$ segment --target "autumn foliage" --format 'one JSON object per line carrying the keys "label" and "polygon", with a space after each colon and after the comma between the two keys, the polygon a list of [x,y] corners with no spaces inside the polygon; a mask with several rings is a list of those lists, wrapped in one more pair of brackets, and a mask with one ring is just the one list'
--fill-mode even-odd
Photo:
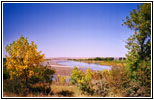
{"label": "autumn foliage", "polygon": [[[21,37],[9,45],[6,46],[6,51],[8,54],[8,56],[6,56],[6,60],[4,70],[5,73],[9,73],[9,79],[5,80],[4,87],[5,90],[10,92],[11,91],[17,93],[21,93],[22,95],[26,95],[28,92],[33,91],[34,91],[34,89],[33,85],[39,83],[39,84],[43,84],[44,88],[43,90],[46,92],[46,88],[50,89],[52,80],[52,75],[53,75],[55,71],[48,68],[50,67],[46,66],[42,66],[41,63],[42,62],[44,61],[44,54],[41,54],[41,51],[38,52],[37,49],[37,45],[33,42],[29,43],[27,38],[24,38],[22,35]],[[9,89],[9,84],[6,83],[11,82],[12,84],[10,84],[10,88]],[[14,84],[12,83],[16,82],[16,84]],[[37,87],[39,88],[41,87]],[[36,89],[38,90],[40,89]],[[23,94],[22,92],[23,90]]]}
{"label": "autumn foliage", "polygon": [[22,35],[21,37],[9,45],[6,46],[6,52],[8,52],[9,56],[6,56],[6,64],[7,68],[9,71],[11,79],[13,79],[15,77],[19,77],[25,75],[26,78],[30,78],[34,73],[31,69],[39,65],[40,63],[40,62],[44,61],[44,57],[43,53],[41,56],[41,50],[39,53],[37,50],[37,45],[32,42],[30,43],[32,44],[29,44],[27,38],[24,38]]}

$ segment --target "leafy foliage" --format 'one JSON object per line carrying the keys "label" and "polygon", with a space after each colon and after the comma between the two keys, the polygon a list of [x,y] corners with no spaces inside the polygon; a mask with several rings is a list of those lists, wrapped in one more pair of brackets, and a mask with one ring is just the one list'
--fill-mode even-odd
{"label": "leafy foliage", "polygon": [[93,73],[91,69],[89,68],[88,68],[86,73],[85,76],[85,81],[89,84],[91,81],[93,77]]}
{"label": "leafy foliage", "polygon": [[21,37],[9,45],[6,46],[6,52],[8,52],[9,56],[6,56],[7,61],[6,64],[7,68],[9,71],[11,79],[15,78],[16,77],[25,76],[25,79],[28,80],[27,78],[32,76],[35,73],[30,69],[33,68],[39,65],[40,63],[40,62],[44,61],[44,55],[39,54],[42,52],[37,52],[37,45],[32,42],[30,43],[32,44],[29,44],[27,38],[24,38],[22,35]]}
{"label": "leafy foliage", "polygon": [[[84,73],[83,73],[82,77],[78,78],[78,80],[76,84],[75,85],[79,87],[83,94],[91,95],[102,96],[104,97],[109,96],[124,96],[129,97],[127,96],[137,97],[142,96],[140,97],[149,96],[149,92],[147,91],[146,86],[141,85],[141,82],[143,81],[138,81],[130,78],[130,72],[125,69],[127,68],[123,67],[112,67],[112,69],[110,70],[105,70],[94,72],[89,69]],[[78,73],[81,71],[78,69],[76,70],[75,68],[75,71],[79,71]],[[143,75],[142,73],[139,74]],[[72,73],[74,73],[73,71]]]}
{"label": "leafy foliage", "polygon": [[76,67],[75,67],[72,72],[71,77],[71,83],[74,84],[78,84],[78,80],[82,80],[83,76],[84,78],[84,73],[81,71]]}
{"label": "leafy foliage", "polygon": [[103,96],[104,97],[108,95],[109,93],[109,88],[110,90],[109,85],[107,82],[108,81],[101,79],[103,80],[95,80],[95,83],[93,83],[93,87],[96,95]]}
{"label": "leafy foliage", "polygon": [[89,67],[86,73],[84,73],[81,71],[76,67],[75,67],[72,72],[71,79],[72,84],[77,85],[79,87],[83,94],[85,94],[85,93],[89,95],[92,95],[94,92],[90,85],[90,83],[93,77],[93,73],[91,69]]}
{"label": "leafy foliage", "polygon": [[[29,91],[33,90],[33,85],[37,83],[42,82],[46,93],[46,91],[47,83],[48,85],[48,91],[50,88],[52,80],[52,75],[56,72],[48,67],[52,67],[50,66],[40,66],[40,63],[44,61],[44,54],[41,54],[41,50],[39,53],[37,50],[37,45],[32,42],[29,45],[27,38],[24,38],[22,35],[21,37],[9,45],[6,46],[6,51],[10,55],[6,56],[6,64],[5,62],[6,69],[4,66],[4,76],[7,70],[8,74],[9,72],[10,79],[4,82],[12,82],[12,85],[10,84],[5,83],[4,88],[6,89],[3,89],[7,91],[9,90],[18,94],[26,95]],[[19,84],[14,84],[14,82],[18,83]]]}
{"label": "leafy foliage", "polygon": [[6,66],[6,58],[3,58],[3,79],[5,80],[10,78],[10,76]]}
{"label": "leafy foliage", "polygon": [[144,61],[150,61],[151,59],[151,4],[146,3],[139,6],[138,5],[138,9],[134,9],[131,13],[130,11],[131,18],[130,19],[127,15],[126,20],[127,21],[123,23],[135,31],[135,34],[128,38],[127,44],[126,48],[127,47],[129,51],[127,55],[128,65],[128,66],[132,66],[129,68],[133,75],[132,77],[136,77],[135,72],[137,72],[140,68],[139,64],[140,64]]}
{"label": "leafy foliage", "polygon": [[130,11],[130,17],[127,16],[126,19],[127,20],[123,23],[126,25],[131,29],[135,31],[135,33],[129,38],[128,39],[126,47],[129,51],[127,55],[127,68],[130,72],[131,74],[131,78],[136,80],[139,81],[141,86],[145,87],[149,94],[150,96],[151,88],[151,67],[151,4],[149,3],[144,3],[140,5],[139,4],[138,9],[134,9],[131,13]]}
{"label": "leafy foliage", "polygon": [[94,91],[91,86],[91,82],[93,77],[93,73],[91,69],[89,67],[86,72],[82,78],[83,79],[78,81],[79,83],[79,87],[83,92],[84,93],[85,93],[89,95],[93,95],[94,93]]}

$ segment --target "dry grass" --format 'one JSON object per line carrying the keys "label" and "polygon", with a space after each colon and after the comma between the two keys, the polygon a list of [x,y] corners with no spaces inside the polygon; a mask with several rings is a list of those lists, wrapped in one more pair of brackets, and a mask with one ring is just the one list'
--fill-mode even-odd
{"label": "dry grass", "polygon": [[[60,85],[52,85],[52,90],[54,95],[55,94],[54,96],[64,96],[65,95],[65,96],[78,97],[88,97],[88,95],[86,95],[82,94],[78,87],[71,85],[67,86],[66,84],[66,86]],[[66,93],[66,95],[65,94]]]}
{"label": "dry grass", "polygon": [[[25,97],[90,97],[87,95],[82,94],[78,87],[71,85],[52,85],[51,89],[52,88],[51,94],[47,95],[45,95],[41,93],[40,93],[36,95],[31,93],[30,93]],[[11,93],[3,92],[3,97],[22,97],[19,95]]]}

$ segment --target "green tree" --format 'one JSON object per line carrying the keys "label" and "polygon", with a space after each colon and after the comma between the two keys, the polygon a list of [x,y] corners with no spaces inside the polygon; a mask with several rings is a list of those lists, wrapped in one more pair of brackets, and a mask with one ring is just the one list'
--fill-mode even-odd
{"label": "green tree", "polygon": [[[151,82],[151,4],[149,3],[144,3],[140,5],[139,5],[137,9],[134,9],[134,10],[130,12],[130,17],[126,16],[126,21],[123,23],[128,26],[130,29],[135,31],[135,33],[129,37],[127,43],[126,47],[129,51],[127,55],[127,68],[130,72],[131,74],[131,78],[141,82],[141,86],[143,85],[147,87],[148,88],[152,87],[150,86]],[[150,91],[150,89],[149,88],[149,93]]]}

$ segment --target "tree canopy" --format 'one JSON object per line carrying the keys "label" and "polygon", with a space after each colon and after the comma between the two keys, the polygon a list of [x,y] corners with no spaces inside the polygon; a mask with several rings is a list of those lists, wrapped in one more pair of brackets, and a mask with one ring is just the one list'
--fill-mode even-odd
{"label": "tree canopy", "polygon": [[6,62],[7,60],[6,64],[7,68],[8,69],[10,73],[10,77],[13,78],[14,76],[17,77],[23,75],[25,75],[26,72],[29,78],[30,77],[35,73],[31,70],[30,69],[39,65],[40,63],[40,62],[44,61],[44,54],[41,54],[41,50],[39,53],[37,50],[37,45],[32,41],[29,45],[28,40],[28,39],[23,37],[22,35],[21,37],[9,45],[6,46],[6,52],[8,52],[8,56],[6,56]]}
{"label": "tree canopy", "polygon": [[139,62],[147,61],[145,62],[151,61],[151,4],[149,3],[145,3],[140,5],[139,5],[137,9],[134,9],[134,10],[130,12],[130,17],[127,16],[126,19],[127,20],[123,23],[126,25],[131,29],[135,31],[135,33],[129,37],[127,43],[126,47],[129,51],[127,55],[127,59],[129,64],[129,66],[133,66],[129,69],[132,71],[138,71],[136,70],[140,67],[137,64],[141,63]]}
{"label": "tree canopy", "polygon": [[139,5],[137,9],[134,9],[134,10],[130,12],[130,17],[126,16],[126,21],[123,23],[128,26],[130,29],[135,31],[135,33],[128,38],[126,48],[128,48],[129,51],[127,55],[127,68],[131,74],[130,73],[131,78],[137,80],[135,81],[139,81],[142,87],[144,87],[145,90],[144,91],[150,95],[151,89],[151,4],[149,3],[144,3],[140,5]]}

